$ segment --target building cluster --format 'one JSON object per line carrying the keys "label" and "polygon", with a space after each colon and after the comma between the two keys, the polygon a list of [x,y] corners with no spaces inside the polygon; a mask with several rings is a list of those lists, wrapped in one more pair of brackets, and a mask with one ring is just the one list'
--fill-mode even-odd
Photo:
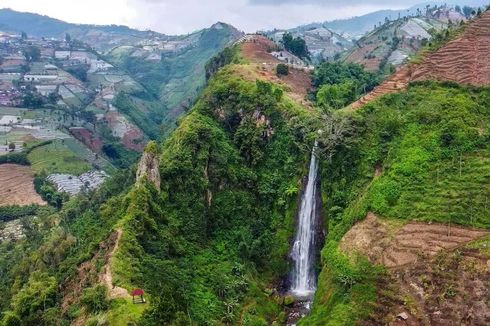
{"label": "building cluster", "polygon": [[114,68],[111,64],[101,59],[90,49],[82,48],[75,48],[65,41],[41,38],[30,38],[25,35],[16,35],[0,32],[0,106],[23,106],[26,94],[36,94],[47,99],[45,102],[71,107],[80,103],[77,99],[83,99],[90,92],[81,81],[87,78],[87,74],[109,71]]}

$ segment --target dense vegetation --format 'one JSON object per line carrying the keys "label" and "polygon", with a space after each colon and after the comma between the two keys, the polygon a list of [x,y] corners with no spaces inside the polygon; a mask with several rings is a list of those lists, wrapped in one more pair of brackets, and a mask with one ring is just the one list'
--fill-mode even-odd
{"label": "dense vegetation", "polygon": [[306,44],[305,40],[300,37],[293,37],[291,33],[287,32],[283,34],[282,43],[285,49],[298,57],[302,59],[310,59],[310,54]]}
{"label": "dense vegetation", "polygon": [[379,82],[380,77],[378,74],[366,71],[361,65],[352,63],[324,62],[315,69],[312,80],[313,84],[317,89],[316,96],[316,101],[319,106],[325,109],[339,109],[356,100],[362,95],[372,90]]}
{"label": "dense vegetation", "polygon": [[[404,93],[389,95],[369,104],[357,112],[339,112],[351,116],[357,132],[353,134],[348,146],[340,146],[331,161],[324,162],[322,180],[329,220],[329,232],[326,245],[322,252],[323,269],[319,279],[319,287],[311,316],[304,320],[302,324],[349,325],[371,313],[370,303],[376,299],[376,281],[383,272],[372,266],[365,260],[352,261],[338,251],[337,243],[356,221],[364,218],[370,210],[382,218],[439,222],[485,228],[490,228],[487,211],[487,203],[490,192],[488,185],[490,150],[488,143],[490,116],[487,109],[490,104],[490,92],[489,88],[475,89],[449,84],[426,82],[413,85]],[[381,176],[373,179],[375,168],[383,171]]]}
{"label": "dense vegetation", "polygon": [[[155,325],[173,322],[187,324],[209,325],[217,323],[236,323],[240,318],[247,325],[265,324],[283,319],[281,300],[268,299],[263,287],[288,272],[286,256],[289,248],[289,238],[292,234],[294,209],[298,192],[298,181],[303,174],[308,152],[303,151],[305,139],[310,140],[309,134],[296,129],[294,120],[307,121],[312,114],[285,99],[282,90],[266,82],[249,83],[235,77],[225,68],[214,77],[201,99],[162,148],[160,169],[163,187],[160,195],[148,184],[134,188],[128,198],[123,239],[114,267],[117,282],[126,287],[139,285],[152,295],[150,308],[144,316],[144,324]],[[265,116],[267,122],[259,123],[261,114]],[[244,303],[247,307],[240,313]]]}
{"label": "dense vegetation", "polygon": [[[39,208],[29,207],[18,209],[1,209],[4,215],[36,213],[37,219],[24,219],[22,223],[26,237],[16,242],[7,241],[0,243],[0,289],[4,297],[0,304],[0,309],[3,313],[1,325],[68,325],[77,315],[84,306],[75,306],[68,312],[62,313],[61,302],[64,295],[59,290],[79,264],[91,258],[101,242],[108,237],[117,220],[117,216],[112,213],[112,207],[118,207],[120,200],[119,194],[124,193],[133,181],[130,171],[117,173],[97,191],[88,195],[81,195],[68,201],[61,210],[55,212],[52,208],[46,207]],[[88,295],[84,295],[84,304],[90,305]]]}

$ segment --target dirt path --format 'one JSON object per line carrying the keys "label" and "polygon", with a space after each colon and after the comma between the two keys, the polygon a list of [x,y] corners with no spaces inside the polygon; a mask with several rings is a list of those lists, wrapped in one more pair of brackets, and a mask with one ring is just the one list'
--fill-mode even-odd
{"label": "dirt path", "polygon": [[122,234],[122,230],[117,228],[116,233],[117,235],[114,246],[113,246],[111,251],[107,254],[105,267],[104,265],[101,275],[100,273],[99,278],[101,283],[105,284],[108,290],[108,295],[110,299],[130,297],[129,293],[125,288],[118,287],[113,284],[113,280],[111,268],[111,260],[115,252],[117,251]]}
{"label": "dirt path", "polygon": [[[76,272],[68,278],[60,285],[59,290],[62,297],[61,304],[61,309],[63,313],[67,312],[70,306],[78,302],[85,288],[96,286],[98,284],[104,284],[108,289],[108,296],[112,299],[130,296],[127,290],[114,286],[112,276],[110,265],[111,259],[117,249],[123,231],[119,229],[110,234],[109,237],[99,244],[99,248],[90,259],[80,264],[77,268]],[[97,266],[101,261],[104,265],[100,272],[97,271]]]}

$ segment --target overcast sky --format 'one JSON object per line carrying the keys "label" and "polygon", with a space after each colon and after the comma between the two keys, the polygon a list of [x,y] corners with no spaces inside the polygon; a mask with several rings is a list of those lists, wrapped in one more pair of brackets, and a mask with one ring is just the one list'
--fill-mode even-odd
{"label": "overcast sky", "polygon": [[[244,31],[251,32],[263,29],[294,27],[302,24],[355,16],[381,9],[402,9],[424,1],[420,0],[0,0],[0,8],[11,8],[15,10],[33,12],[76,23],[113,24],[122,24],[141,29],[149,29],[168,34],[181,34],[186,33],[209,26],[218,21],[227,22]],[[478,1],[476,0],[462,0],[459,2]]]}

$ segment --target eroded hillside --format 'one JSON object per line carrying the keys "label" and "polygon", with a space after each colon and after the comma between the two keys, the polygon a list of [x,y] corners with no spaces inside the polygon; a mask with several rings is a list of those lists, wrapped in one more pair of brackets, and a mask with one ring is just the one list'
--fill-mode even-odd
{"label": "eroded hillside", "polygon": [[388,93],[397,92],[406,88],[409,82],[413,81],[430,80],[449,81],[468,85],[481,86],[490,84],[490,48],[489,44],[490,26],[490,13],[487,9],[479,18],[475,18],[464,30],[460,35],[434,52],[428,54],[423,58],[421,63],[410,63],[402,67],[379,86],[356,102],[352,104],[352,108],[358,108],[364,104],[383,95]]}

